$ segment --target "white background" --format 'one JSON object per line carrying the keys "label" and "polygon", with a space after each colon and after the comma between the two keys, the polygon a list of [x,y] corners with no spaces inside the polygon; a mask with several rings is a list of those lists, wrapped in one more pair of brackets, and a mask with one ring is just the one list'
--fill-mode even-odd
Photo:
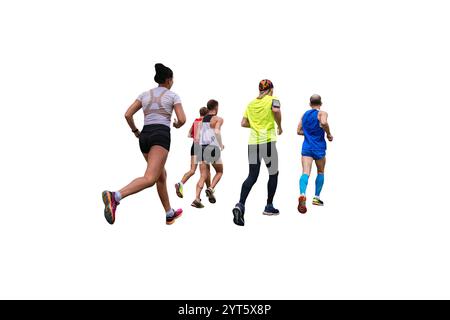
{"label": "white background", "polygon": [[[449,64],[448,7],[446,1],[122,1],[18,1],[0,3],[0,104],[1,108],[0,225],[0,298],[276,299],[353,298],[450,298],[448,167]],[[122,201],[114,227],[104,221],[101,193],[104,189],[117,190],[145,171],[145,162],[122,114],[141,92],[153,87],[154,64],[161,61],[175,71],[174,91],[181,96],[190,124],[208,98],[218,99],[225,124],[223,128],[225,175],[217,189],[218,204],[199,210],[191,208],[197,176],[187,183],[185,200],[175,197],[173,185],[189,167],[188,125],[172,132],[172,147],[167,166],[172,205],[184,208],[184,216],[169,228],[164,222],[164,214],[154,188]],[[257,84],[263,78],[271,79],[282,105],[284,133],[279,139],[280,175],[275,204],[281,211],[280,217],[262,217],[266,194],[267,171],[262,167],[260,178],[248,200],[245,228],[233,225],[231,210],[239,197],[240,187],[247,174],[247,130],[239,127],[245,105],[257,95]],[[335,139],[329,146],[323,208],[313,207],[302,217],[297,211],[301,137],[296,136],[296,125],[312,93],[321,93]],[[315,169],[308,188],[309,201],[313,194]],[[142,124],[142,114],[137,115],[137,123]]]}

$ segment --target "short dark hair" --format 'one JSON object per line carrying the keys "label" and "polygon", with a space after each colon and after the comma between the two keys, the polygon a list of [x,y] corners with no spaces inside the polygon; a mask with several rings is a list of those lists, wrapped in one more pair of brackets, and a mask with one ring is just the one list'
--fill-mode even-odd
{"label": "short dark hair", "polygon": [[217,108],[219,104],[217,100],[212,99],[208,101],[207,105],[207,109],[211,111],[212,110],[216,109]]}
{"label": "short dark hair", "polygon": [[167,79],[172,79],[173,77],[173,71],[169,68],[160,63],[156,63],[158,64],[155,64],[155,69],[156,73],[154,78],[155,82],[159,84],[163,84]]}
{"label": "short dark hair", "polygon": [[203,107],[201,108],[200,108],[199,112],[200,116],[206,116],[209,110],[207,109],[209,108]]}
{"label": "short dark hair", "polygon": [[317,94],[315,94],[310,97],[310,106],[321,106],[322,104],[321,96]]}

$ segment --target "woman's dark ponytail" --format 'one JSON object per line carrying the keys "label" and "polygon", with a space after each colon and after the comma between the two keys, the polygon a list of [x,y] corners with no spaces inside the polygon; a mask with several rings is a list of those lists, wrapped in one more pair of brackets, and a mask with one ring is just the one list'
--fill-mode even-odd
{"label": "woman's dark ponytail", "polygon": [[173,77],[173,73],[171,69],[167,67],[160,63],[156,63],[158,64],[155,64],[155,69],[156,73],[154,78],[155,82],[159,84],[163,84],[167,79],[172,79]]}

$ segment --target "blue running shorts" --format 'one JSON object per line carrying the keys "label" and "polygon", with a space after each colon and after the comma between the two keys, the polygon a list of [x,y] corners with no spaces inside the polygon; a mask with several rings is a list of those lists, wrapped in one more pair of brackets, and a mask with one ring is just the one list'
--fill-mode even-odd
{"label": "blue running shorts", "polygon": [[323,159],[326,155],[326,151],[324,150],[302,150],[302,156],[311,157],[315,160],[319,160]]}

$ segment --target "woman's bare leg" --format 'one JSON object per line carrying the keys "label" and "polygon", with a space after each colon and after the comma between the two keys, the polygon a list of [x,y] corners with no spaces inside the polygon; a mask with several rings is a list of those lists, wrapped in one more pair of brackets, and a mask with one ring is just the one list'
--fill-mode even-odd
{"label": "woman's bare leg", "polygon": [[160,200],[164,208],[165,212],[168,212],[171,208],[169,197],[167,190],[167,186],[166,182],[167,178],[167,173],[165,169],[164,169],[159,178],[157,182],[157,189]]}
{"label": "woman's bare leg", "polygon": [[168,150],[160,146],[153,146],[150,151],[147,157],[147,168],[145,173],[143,177],[138,178],[133,181],[128,185],[119,191],[122,199],[139,192],[145,189],[153,186],[158,180],[162,172],[163,172],[165,163],[167,159],[168,154]]}
{"label": "woman's bare leg", "polygon": [[205,179],[205,183],[208,189],[211,185],[211,176],[210,172],[208,172],[208,176],[206,180]]}
{"label": "woman's bare leg", "polygon": [[[165,211],[166,212],[168,212],[171,208],[169,197],[168,195],[166,182],[167,178],[167,173],[165,169],[164,169],[159,178],[157,182],[157,189],[159,197]],[[148,154],[143,154],[144,158],[148,163],[148,155],[150,154],[146,153]]]}
{"label": "woman's bare leg", "polygon": [[196,156],[194,155],[195,156],[191,156],[191,166],[189,171],[187,172],[186,172],[181,181],[184,184],[194,175],[198,166],[197,163]]}
{"label": "woman's bare leg", "polygon": [[221,179],[223,175],[223,164],[221,164],[215,163],[211,165],[215,168],[216,173],[211,184],[211,188],[213,189],[216,187],[218,183]]}
{"label": "woman's bare leg", "polygon": [[210,165],[205,163],[206,162],[202,162],[200,165],[200,168],[201,176],[197,184],[196,191],[196,200],[200,201],[200,195],[206,180],[207,180],[210,170]]}

